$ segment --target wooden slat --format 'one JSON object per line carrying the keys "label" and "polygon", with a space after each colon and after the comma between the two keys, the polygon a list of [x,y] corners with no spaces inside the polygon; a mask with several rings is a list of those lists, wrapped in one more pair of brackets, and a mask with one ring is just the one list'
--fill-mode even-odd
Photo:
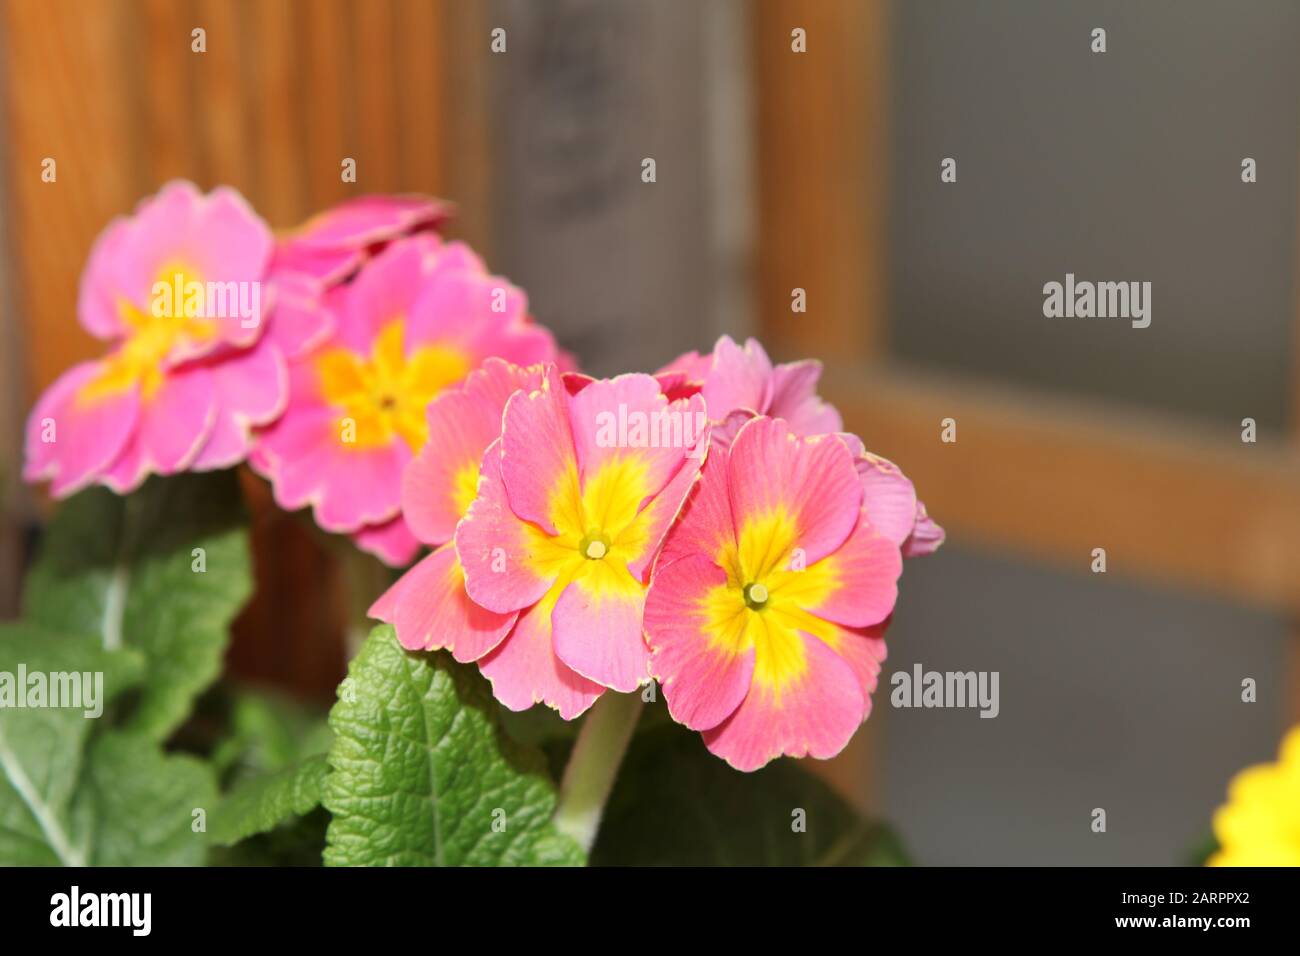
{"label": "wooden slat", "polygon": [[[1175,420],[1100,407],[1086,413],[1075,403],[1018,390],[963,383],[946,374],[942,379],[894,367],[874,367],[854,373],[829,372],[823,392],[844,411],[846,426],[862,435],[870,449],[896,462],[915,481],[933,516],[958,540],[1003,548],[1087,574],[1093,548],[1105,547],[1109,573],[1197,589],[1270,609],[1300,609],[1300,450],[1239,442],[1238,433],[1210,434]],[[941,420],[951,417],[957,421],[957,443],[940,442]]]}
{"label": "wooden slat", "polygon": [[[861,360],[879,357],[884,340],[886,97],[887,86],[886,51],[887,5],[883,0],[760,0],[752,6],[758,184],[758,230],[760,237],[757,302],[765,339],[782,355],[832,355]],[[807,290],[808,312],[791,313],[791,290],[797,287]],[[791,31],[798,26],[807,32],[807,53],[791,50]]]}
{"label": "wooden slat", "polygon": [[398,77],[398,133],[401,144],[399,188],[403,191],[435,194],[445,188],[445,175],[442,162],[443,152],[444,107],[442,74],[446,60],[441,54],[444,35],[442,22],[446,14],[446,5],[439,0],[399,0],[395,9]]}
{"label": "wooden slat", "polygon": [[254,153],[249,147],[251,126],[243,109],[241,66],[244,46],[238,6],[226,0],[199,0],[194,25],[203,27],[207,34],[207,53],[195,55],[195,109],[198,115],[202,149],[199,159],[203,187],[210,189],[218,185],[229,185],[248,196],[253,188],[251,170]]}
{"label": "wooden slat", "polygon": [[248,30],[254,61],[253,83],[245,90],[244,103],[253,120],[254,139],[247,147],[256,158],[254,205],[274,228],[294,226],[307,215],[303,170],[305,165],[302,115],[300,107],[298,65],[299,27],[309,6],[293,0],[265,0],[250,6],[251,17]]}
{"label": "wooden slat", "polygon": [[312,7],[312,14],[303,21],[303,106],[307,140],[304,175],[307,182],[312,212],[321,211],[355,193],[357,186],[342,183],[341,164],[345,156],[354,155],[349,144],[355,141],[356,102],[351,89],[351,78],[354,72],[349,50],[346,0],[318,0]]}
{"label": "wooden slat", "polygon": [[140,87],[141,101],[140,118],[143,129],[145,148],[140,152],[148,170],[147,192],[151,192],[172,178],[195,179],[199,173],[200,144],[196,138],[198,128],[193,107],[194,72],[201,55],[191,51],[191,30],[198,25],[195,4],[186,0],[145,0],[131,9],[126,32],[137,68],[131,74]]}
{"label": "wooden slat", "polygon": [[398,187],[400,161],[397,144],[397,112],[395,47],[393,7],[391,0],[374,0],[364,4],[351,4],[347,7],[358,66],[351,78],[361,108],[357,116],[358,138],[352,145],[358,164],[357,184],[352,188],[358,193],[395,191]]}
{"label": "wooden slat", "polygon": [[[8,214],[16,251],[16,299],[29,335],[27,407],[68,366],[99,353],[102,347],[81,329],[76,320],[78,278],[93,239],[114,215],[129,211],[137,199],[135,145],[140,135],[127,111],[130,100],[119,26],[126,4],[113,0],[91,4],[50,3],[45,0],[12,0],[0,5],[0,20],[7,38],[4,81],[9,135],[7,164],[13,202]],[[58,182],[41,182],[41,160],[48,155],[57,161]]]}

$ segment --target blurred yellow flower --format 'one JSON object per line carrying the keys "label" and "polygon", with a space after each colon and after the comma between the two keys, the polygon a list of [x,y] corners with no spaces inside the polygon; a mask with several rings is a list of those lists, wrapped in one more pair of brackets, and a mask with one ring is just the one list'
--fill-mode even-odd
{"label": "blurred yellow flower", "polygon": [[1300,725],[1290,731],[1283,741],[1278,762],[1250,767],[1237,774],[1228,787],[1228,802],[1216,811],[1212,825],[1220,848],[1206,863],[1213,866],[1300,866]]}

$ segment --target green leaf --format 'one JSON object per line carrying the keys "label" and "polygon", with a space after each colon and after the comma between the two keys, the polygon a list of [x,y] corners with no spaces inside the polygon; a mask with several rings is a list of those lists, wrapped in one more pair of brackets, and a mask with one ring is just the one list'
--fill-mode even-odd
{"label": "green leaf", "polygon": [[472,666],[458,665],[445,654],[412,654],[399,647],[391,627],[376,627],[353,662],[329,719],[336,736],[330,752],[324,804],[333,815],[327,834],[326,865],[582,865],[584,856],[575,842],[557,833],[550,821],[556,794],[540,750],[512,742],[502,731],[488,686]]}
{"label": "green leaf", "polygon": [[[86,717],[87,707],[16,708],[17,700],[6,700],[0,687],[0,765],[0,865],[75,864],[88,861],[88,821],[73,817],[73,803],[82,774],[84,750],[97,720]],[[96,709],[109,707],[113,700],[137,683],[143,671],[143,660],[133,651],[106,652],[95,639],[54,634],[23,621],[0,625],[0,681],[11,680],[16,684],[21,674],[79,673],[87,690],[94,694],[96,672],[104,675]],[[81,704],[92,703],[83,696]]]}
{"label": "green leaf", "polygon": [[862,818],[822,782],[792,761],[782,759],[755,773],[740,773],[706,750],[699,735],[677,727],[664,727],[635,738],[611,795],[591,857],[591,865],[832,866],[907,865],[907,860],[896,837],[884,826]]}
{"label": "green leaf", "polygon": [[229,735],[219,743],[211,758],[221,774],[238,782],[248,777],[279,771],[307,757],[327,751],[333,739],[323,711],[310,708],[282,696],[241,689],[228,704]]}
{"label": "green leaf", "polygon": [[[129,645],[143,653],[146,666],[145,685],[130,728],[161,741],[187,717],[194,698],[218,675],[228,639],[229,625],[252,591],[245,531],[240,526],[242,512],[233,472],[153,478],[126,499],[96,487],[65,502],[49,529],[41,557],[28,577],[24,605],[29,619],[63,633],[93,635],[107,650]],[[193,570],[201,559],[206,570]]]}
{"label": "green leaf", "polygon": [[227,846],[253,835],[266,832],[308,813],[320,804],[323,785],[329,767],[324,754],[318,754],[272,773],[246,779],[224,797],[213,816],[210,833],[214,843]]}
{"label": "green leaf", "polygon": [[91,748],[85,781],[79,791],[75,816],[91,820],[90,863],[97,866],[175,866],[203,864],[207,847],[206,833],[195,830],[196,809],[208,813],[216,803],[216,784],[210,767],[190,756],[165,755],[156,743],[136,734],[112,731],[95,741]]}

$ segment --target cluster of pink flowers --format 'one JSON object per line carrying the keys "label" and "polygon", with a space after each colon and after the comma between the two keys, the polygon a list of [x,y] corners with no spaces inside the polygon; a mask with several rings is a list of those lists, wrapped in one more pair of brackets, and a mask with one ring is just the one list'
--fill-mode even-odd
{"label": "cluster of pink flowers", "polygon": [[41,398],[27,423],[25,478],[50,481],[52,494],[60,498],[96,482],[126,494],[151,475],[226,468],[246,460],[272,483],[277,502],[289,511],[309,505],[322,529],[352,535],[357,544],[394,565],[407,565],[420,546],[400,515],[401,472],[425,441],[424,410],[429,401],[493,355],[524,364],[564,360],[549,331],[531,321],[523,292],[488,270],[464,243],[443,241],[434,230],[448,215],[445,205],[423,197],[365,197],[338,206],[279,239],[236,192],[222,187],[203,197],[192,184],[175,181],[141,204],[134,216],[113,221],[96,242],[82,280],[77,312],[83,328],[115,344],[104,358],[70,368]]}
{"label": "cluster of pink flowers", "polygon": [[402,509],[414,533],[434,549],[371,608],[409,650],[448,649],[460,662],[476,662],[502,704],[519,711],[541,701],[571,720],[607,691],[629,692],[658,679],[674,720],[702,732],[707,747],[740,770],[754,770],[779,755],[829,757],[839,752],[869,713],[904,558],[933,552],[944,539],[901,470],[843,431],[839,414],[815,394],[820,367],[815,361],[773,366],[757,341],[741,346],[724,336],[709,356],[685,355],[654,375],[631,374],[598,381],[546,364],[524,368],[493,359],[428,407],[428,443],[404,473]]}
{"label": "cluster of pink flowers", "polygon": [[606,691],[628,692],[657,679],[674,720],[701,732],[708,748],[741,770],[753,770],[779,755],[829,757],[838,752],[869,713],[904,558],[932,552],[944,538],[901,471],[844,431],[839,413],[816,395],[819,362],[772,363],[758,342],[721,339],[709,355],[685,354],[658,372],[596,380],[578,373],[547,330],[531,320],[523,291],[490,274],[472,250],[437,234],[446,207],[421,197],[368,197],[344,204],[278,239],[236,193],[177,183],[109,227],[94,246],[82,283],[78,317],[91,334],[116,342],[105,358],[69,369],[40,399],[27,425],[26,473],[61,497],[97,482],[125,494],[151,474],[224,468],[246,461],[269,481],[282,508],[311,507],[315,521],[398,567],[430,549],[370,610],[411,650],[446,649],[460,662],[476,662],[502,704],[517,711],[541,702],[574,719]]}

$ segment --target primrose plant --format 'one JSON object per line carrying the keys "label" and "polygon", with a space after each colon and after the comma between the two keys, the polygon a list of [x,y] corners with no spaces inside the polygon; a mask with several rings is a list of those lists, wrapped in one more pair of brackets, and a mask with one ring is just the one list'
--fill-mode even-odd
{"label": "primrose plant", "polygon": [[[108,226],[89,254],[77,307],[82,327],[106,344],[104,356],[70,368],[40,397],[26,425],[24,476],[61,500],[25,586],[24,619],[0,626],[0,674],[83,675],[99,700],[79,710],[53,698],[0,708],[0,820],[21,839],[0,842],[0,863],[97,864],[561,865],[660,863],[900,863],[902,852],[885,827],[863,821],[797,759],[835,757],[870,714],[905,559],[933,552],[945,537],[898,466],[871,453],[818,394],[819,362],[773,363],[759,343],[722,337],[708,354],[689,352],[659,370],[592,379],[531,316],[525,292],[492,273],[469,247],[439,235],[449,207],[421,196],[364,196],[277,236],[236,192],[176,182]],[[273,502],[333,536],[369,618],[328,716],[222,678],[230,625],[253,592],[243,495],[265,480]]]}

